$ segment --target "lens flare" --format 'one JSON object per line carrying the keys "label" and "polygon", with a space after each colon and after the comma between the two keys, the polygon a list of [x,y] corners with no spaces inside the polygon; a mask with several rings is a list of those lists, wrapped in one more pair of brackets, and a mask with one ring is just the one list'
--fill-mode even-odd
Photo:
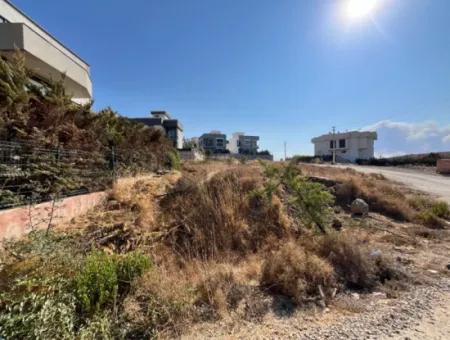
{"label": "lens flare", "polygon": [[358,20],[363,19],[374,13],[377,8],[379,4],[380,0],[347,0],[345,4],[345,13],[346,17],[352,20]]}

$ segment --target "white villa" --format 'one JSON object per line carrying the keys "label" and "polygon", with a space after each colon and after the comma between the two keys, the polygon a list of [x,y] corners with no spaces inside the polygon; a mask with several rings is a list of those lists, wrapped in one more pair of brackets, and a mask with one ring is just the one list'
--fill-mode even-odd
{"label": "white villa", "polygon": [[374,141],[377,140],[377,133],[369,131],[352,131],[346,132],[329,133],[312,139],[311,141],[314,145],[314,155],[319,157],[326,156],[333,156],[334,151],[336,155],[336,161],[347,161],[354,162],[358,159],[369,159],[374,157]]}
{"label": "white villa", "polygon": [[50,80],[60,80],[62,75],[65,74],[64,83],[67,94],[70,94],[75,102],[83,103],[91,101],[92,95],[92,84],[90,76],[90,68],[88,64],[71,50],[59,41],[10,2],[6,0],[0,0],[0,57],[8,59],[13,53],[18,50],[24,54],[26,66],[32,73],[31,79],[39,85],[44,86]]}

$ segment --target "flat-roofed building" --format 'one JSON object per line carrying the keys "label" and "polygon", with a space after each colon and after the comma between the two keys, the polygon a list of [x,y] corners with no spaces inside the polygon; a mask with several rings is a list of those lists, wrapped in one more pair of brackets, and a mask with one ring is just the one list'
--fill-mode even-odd
{"label": "flat-roofed building", "polygon": [[183,149],[183,127],[181,123],[176,119],[172,119],[169,113],[165,111],[152,111],[151,114],[152,117],[148,118],[133,118],[133,120],[155,128],[159,128],[163,130],[168,138],[172,141],[174,146],[178,149]]}
{"label": "flat-roofed building", "polygon": [[206,133],[199,137],[199,147],[206,152],[211,153],[227,153],[227,142],[226,135],[219,131],[210,131],[212,132]]}
{"label": "flat-roofed building", "polygon": [[0,0],[0,53],[2,57],[8,59],[17,51],[23,52],[25,59],[25,64],[32,74],[32,79],[41,84],[45,84],[51,80],[60,80],[64,73],[64,84],[67,94],[72,96],[75,102],[84,103],[89,102],[92,98],[92,84],[90,76],[90,68],[88,64],[76,54],[64,45],[15,6],[10,1],[4,0]]}
{"label": "flat-roofed building", "polygon": [[259,136],[252,136],[246,135],[242,132],[235,132],[232,136],[229,142],[228,147],[231,153],[236,154],[241,154],[254,155],[258,153],[258,147]]}
{"label": "flat-roofed building", "polygon": [[370,131],[349,131],[351,132],[335,133],[329,133],[312,139],[311,141],[314,145],[314,154],[319,157],[328,156],[326,157],[333,156],[333,152],[335,152],[337,161],[344,160],[354,162],[358,159],[369,159],[374,157],[374,141],[377,140],[377,133]]}

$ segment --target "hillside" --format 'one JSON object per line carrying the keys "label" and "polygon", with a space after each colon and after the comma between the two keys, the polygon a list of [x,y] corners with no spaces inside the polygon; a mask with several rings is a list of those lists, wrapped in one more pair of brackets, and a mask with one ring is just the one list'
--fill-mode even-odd
{"label": "hillside", "polygon": [[[378,334],[393,334],[396,324],[376,318],[395,313],[396,304],[410,309],[412,314],[400,325],[407,325],[425,304],[438,297],[438,291],[430,287],[439,285],[447,273],[448,251],[450,242],[448,228],[450,215],[448,206],[392,183],[377,175],[366,175],[343,169],[281,164],[204,162],[184,165],[182,170],[163,175],[151,175],[119,179],[104,205],[48,233],[35,231],[22,241],[5,244],[0,271],[2,295],[0,307],[0,335],[9,338],[30,338],[40,334],[45,338],[162,338],[185,337],[259,338],[292,336],[348,338],[353,332],[334,331],[357,317],[361,336],[367,335],[362,319],[385,323],[387,327]],[[362,198],[371,206],[368,216],[352,216],[348,206],[355,198]],[[419,291],[428,291],[425,301]],[[408,300],[415,306],[406,306]]]}

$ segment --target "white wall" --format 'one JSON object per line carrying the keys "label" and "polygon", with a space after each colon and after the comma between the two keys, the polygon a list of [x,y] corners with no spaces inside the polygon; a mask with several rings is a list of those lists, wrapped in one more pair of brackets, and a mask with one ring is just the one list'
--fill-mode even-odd
{"label": "white wall", "polygon": [[62,74],[66,74],[65,86],[68,94],[74,96],[74,99],[81,98],[92,98],[92,83],[90,77],[90,72],[89,65],[64,46],[45,31],[24,14],[15,8],[5,0],[0,0],[0,14],[11,23],[5,23],[0,25],[0,48],[3,54],[7,56],[14,52],[15,48],[25,52],[26,66],[37,75],[45,79],[59,80]]}
{"label": "white wall", "polygon": [[[330,149],[330,140],[336,140],[336,156],[341,157],[349,161],[353,162],[357,159],[368,159],[374,157],[374,142],[376,138],[376,134],[368,132],[351,132],[333,135],[331,134],[321,136],[312,140],[314,144],[314,154],[317,156],[332,155],[332,149]],[[346,139],[346,148],[339,148],[339,139]]]}

